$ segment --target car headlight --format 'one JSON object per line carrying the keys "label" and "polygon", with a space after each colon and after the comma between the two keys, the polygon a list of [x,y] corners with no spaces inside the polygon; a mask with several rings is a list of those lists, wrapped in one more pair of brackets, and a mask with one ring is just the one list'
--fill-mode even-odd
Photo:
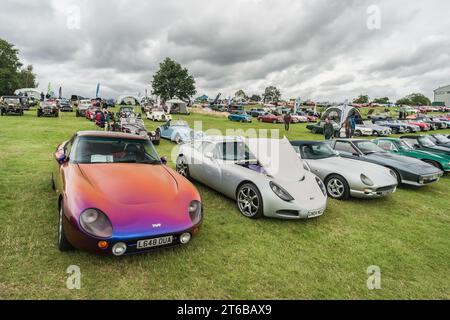
{"label": "car headlight", "polygon": [[395,178],[397,181],[397,176],[395,172],[393,170],[389,170],[389,172],[393,178]]}
{"label": "car headlight", "polygon": [[191,202],[190,201],[189,207],[188,209],[191,220],[194,225],[198,224],[202,219],[202,206],[200,202],[196,200],[195,200]]}
{"label": "car headlight", "polygon": [[326,195],[327,197],[327,192],[324,184],[321,179],[316,176],[315,178],[317,183],[319,186],[321,190],[325,197]]}
{"label": "car headlight", "polygon": [[295,199],[287,192],[287,191],[277,184],[271,181],[270,182],[269,184],[273,192],[280,198],[285,201],[291,201]]}
{"label": "car headlight", "polygon": [[104,213],[97,209],[86,209],[80,216],[80,224],[84,231],[94,236],[101,238],[108,238],[112,236],[112,225],[108,217]]}
{"label": "car headlight", "polygon": [[374,184],[372,180],[370,178],[363,174],[361,174],[360,177],[361,181],[366,185],[369,186],[373,186]]}

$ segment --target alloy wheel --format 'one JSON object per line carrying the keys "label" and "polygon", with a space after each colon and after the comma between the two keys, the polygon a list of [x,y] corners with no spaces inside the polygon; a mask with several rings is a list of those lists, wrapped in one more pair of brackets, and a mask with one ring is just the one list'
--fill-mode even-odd
{"label": "alloy wheel", "polygon": [[249,186],[244,186],[246,187],[241,188],[238,194],[238,205],[239,209],[244,216],[251,217],[255,216],[258,213],[260,205],[260,201],[257,193],[253,188]]}
{"label": "alloy wheel", "polygon": [[344,194],[345,188],[345,187],[342,181],[336,178],[333,178],[329,180],[327,184],[327,190],[330,195],[334,198],[339,198]]}

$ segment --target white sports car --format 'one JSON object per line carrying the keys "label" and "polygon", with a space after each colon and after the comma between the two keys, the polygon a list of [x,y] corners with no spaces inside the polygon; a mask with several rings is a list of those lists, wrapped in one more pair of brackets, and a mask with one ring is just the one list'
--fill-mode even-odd
{"label": "white sports car", "polygon": [[171,115],[166,113],[163,108],[157,108],[150,111],[146,112],[146,115],[147,119],[154,121],[163,122],[171,121],[172,120],[172,116]]}
{"label": "white sports car", "polygon": [[325,187],[321,179],[304,169],[302,161],[286,138],[282,140],[270,139],[246,139],[239,137],[208,136],[202,139],[181,145],[176,164],[177,172],[186,177],[194,179],[235,200],[241,214],[249,218],[269,217],[289,219],[302,219],[316,217],[322,215],[326,207],[327,195]]}

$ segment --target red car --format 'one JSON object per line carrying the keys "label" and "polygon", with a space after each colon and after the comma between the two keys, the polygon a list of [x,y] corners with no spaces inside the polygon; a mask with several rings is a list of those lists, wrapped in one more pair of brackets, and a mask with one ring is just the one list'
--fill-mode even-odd
{"label": "red car", "polygon": [[85,116],[86,118],[87,119],[91,121],[95,121],[95,116],[98,111],[101,111],[100,108],[92,106],[86,110]]}
{"label": "red car", "polygon": [[261,122],[276,123],[283,123],[284,121],[282,116],[278,116],[273,114],[265,114],[267,115],[262,115],[257,118],[257,120]]}
{"label": "red car", "polygon": [[410,122],[406,122],[409,124],[419,126],[421,131],[428,131],[432,128],[431,127],[429,124],[421,122],[409,121]]}
{"label": "red car", "polygon": [[307,116],[308,122],[314,122],[314,123],[318,121],[318,117],[311,115],[309,115]]}

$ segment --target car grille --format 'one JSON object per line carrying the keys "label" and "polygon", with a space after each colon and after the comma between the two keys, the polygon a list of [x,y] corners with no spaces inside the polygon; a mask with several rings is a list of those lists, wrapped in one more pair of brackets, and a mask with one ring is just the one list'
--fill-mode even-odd
{"label": "car grille", "polygon": [[377,188],[376,191],[377,192],[382,192],[389,191],[393,190],[396,186],[394,184],[393,186],[389,186]]}

